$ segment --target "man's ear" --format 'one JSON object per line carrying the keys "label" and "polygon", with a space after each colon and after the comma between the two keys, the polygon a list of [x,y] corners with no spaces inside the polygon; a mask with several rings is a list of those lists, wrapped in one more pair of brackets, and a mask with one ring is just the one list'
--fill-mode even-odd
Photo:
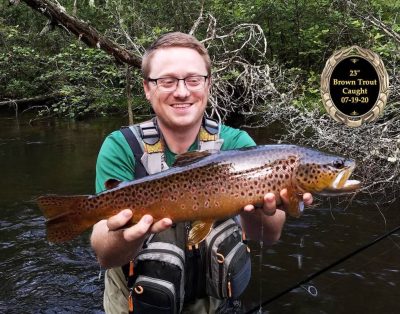
{"label": "man's ear", "polygon": [[146,97],[146,99],[150,101],[150,91],[149,82],[145,80],[143,80],[142,83],[143,83],[143,87]]}
{"label": "man's ear", "polygon": [[210,94],[212,87],[212,79],[211,74],[208,78],[208,84],[207,89],[208,87],[208,91]]}

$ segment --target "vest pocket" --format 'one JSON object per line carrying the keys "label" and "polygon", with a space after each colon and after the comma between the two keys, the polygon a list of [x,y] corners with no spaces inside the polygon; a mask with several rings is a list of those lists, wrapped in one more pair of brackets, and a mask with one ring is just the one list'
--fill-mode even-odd
{"label": "vest pocket", "polygon": [[251,276],[251,269],[250,256],[247,245],[242,240],[242,234],[240,228],[231,218],[215,228],[209,236],[207,240],[207,252],[209,257],[207,260],[207,277],[206,292],[210,295],[220,299],[229,298],[238,298],[244,291],[247,286]]}
{"label": "vest pocket", "polygon": [[144,276],[139,276],[131,290],[134,307],[134,313],[163,313],[168,314],[177,312],[176,305],[177,298],[174,285],[170,282],[155,278]]}
{"label": "vest pocket", "polygon": [[[227,269],[227,277],[226,283],[222,282],[221,284],[222,288],[225,284],[227,288],[228,297],[237,298],[243,293],[249,282],[251,277],[251,262],[249,256],[248,247],[243,243],[239,243],[237,247],[227,256],[225,265],[224,265]],[[231,258],[231,261],[228,259]]]}
{"label": "vest pocket", "polygon": [[184,298],[184,251],[173,244],[160,242],[151,242],[146,248],[141,251],[135,259],[134,274],[135,272],[133,285],[130,289],[130,312],[137,313],[177,313],[181,310]]}

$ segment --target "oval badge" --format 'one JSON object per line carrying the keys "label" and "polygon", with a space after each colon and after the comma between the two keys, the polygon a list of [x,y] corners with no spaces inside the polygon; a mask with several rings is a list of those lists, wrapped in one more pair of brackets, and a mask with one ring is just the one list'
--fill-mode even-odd
{"label": "oval badge", "polygon": [[381,59],[378,55],[370,50],[356,46],[352,46],[335,52],[327,61],[321,76],[321,93],[324,106],[332,118],[351,127],[356,127],[366,122],[370,122],[374,120],[382,113],[387,101],[389,89],[389,80],[387,72]]}

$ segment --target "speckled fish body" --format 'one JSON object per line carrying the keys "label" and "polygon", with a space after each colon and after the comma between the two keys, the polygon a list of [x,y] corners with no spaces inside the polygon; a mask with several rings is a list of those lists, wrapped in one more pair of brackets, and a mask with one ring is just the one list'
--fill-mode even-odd
{"label": "speckled fish body", "polygon": [[277,194],[284,188],[288,189],[289,203],[288,214],[297,217],[301,214],[300,202],[302,193],[307,192],[325,194],[338,194],[352,191],[358,188],[359,182],[349,178],[355,166],[354,161],[294,145],[265,145],[252,148],[211,153],[207,152],[192,152],[178,156],[175,166],[163,172],[128,182],[121,183],[116,187],[97,195],[87,196],[43,196],[38,199],[38,203],[47,219],[48,239],[53,242],[63,242],[71,239],[101,220],[116,214],[123,209],[130,208],[133,213],[132,223],[138,222],[144,214],[151,214],[156,221],[168,216],[173,222],[190,221],[198,221],[207,222],[207,226],[200,226],[208,229],[213,221],[239,214],[246,204],[262,204],[263,196],[269,192]]}

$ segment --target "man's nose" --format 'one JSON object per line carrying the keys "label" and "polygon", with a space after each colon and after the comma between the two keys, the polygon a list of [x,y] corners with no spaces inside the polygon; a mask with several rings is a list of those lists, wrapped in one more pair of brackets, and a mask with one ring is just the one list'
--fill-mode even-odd
{"label": "man's nose", "polygon": [[179,80],[176,88],[174,92],[174,96],[177,97],[187,97],[190,93],[190,92],[187,88],[184,81],[183,80]]}

